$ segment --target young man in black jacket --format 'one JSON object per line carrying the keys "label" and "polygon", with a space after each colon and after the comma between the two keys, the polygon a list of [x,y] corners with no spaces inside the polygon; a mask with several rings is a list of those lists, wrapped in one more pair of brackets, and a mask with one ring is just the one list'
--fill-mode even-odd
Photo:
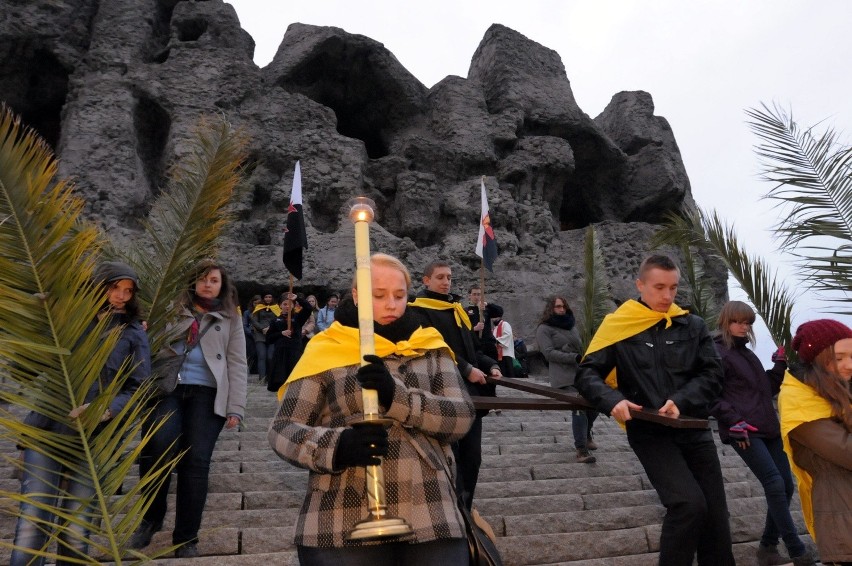
{"label": "young man in black jacket", "polygon": [[[425,287],[409,306],[419,317],[424,327],[433,327],[438,330],[455,355],[457,365],[471,396],[495,396],[495,386],[486,384],[486,373],[496,377],[501,377],[498,363],[482,353],[478,346],[470,319],[456,296],[451,294],[452,274],[451,268],[447,262],[433,261],[424,269],[423,282]],[[481,464],[482,419],[488,411],[478,411],[468,434],[453,446],[457,467],[456,487],[460,499],[470,510]]]}
{"label": "young man in black jacket", "polygon": [[655,254],[642,263],[636,284],[641,299],[627,301],[605,319],[593,338],[576,377],[577,390],[601,412],[610,415],[626,426],[627,438],[667,510],[661,531],[659,564],[666,566],[691,566],[697,551],[699,565],[734,566],[727,506],[720,465],[711,430],[675,428],[642,420],[631,420],[630,409],[649,408],[676,419],[681,413],[694,417],[707,417],[721,390],[722,367],[713,343],[702,319],[683,310],[674,303],[680,277],[679,270],[671,258]]}

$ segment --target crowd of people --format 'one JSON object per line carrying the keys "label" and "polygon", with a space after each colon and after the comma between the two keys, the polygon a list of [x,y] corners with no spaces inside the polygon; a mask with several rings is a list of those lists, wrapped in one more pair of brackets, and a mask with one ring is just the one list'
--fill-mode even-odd
{"label": "crowd of people", "polygon": [[[466,564],[468,550],[461,510],[472,507],[482,459],[482,429],[487,410],[476,410],[470,397],[496,395],[494,381],[522,373],[518,343],[501,307],[484,299],[481,286],[469,286],[466,306],[453,291],[453,269],[447,261],[432,261],[421,270],[422,289],[411,298],[412,279],[407,267],[391,255],[375,254],[371,260],[372,298],[376,355],[359,358],[357,289],[329,296],[321,309],[315,295],[283,294],[277,303],[271,291],[254,297],[240,315],[234,286],[226,270],[213,260],[200,263],[187,283],[180,316],[170,324],[178,341],[168,346],[185,357],[175,390],[152,399],[145,427],[153,432],[138,464],[143,476],[158,463],[179,455],[173,540],[178,557],[196,557],[211,459],[220,431],[238,426],[244,418],[248,377],[254,372],[281,401],[267,433],[271,447],[282,459],[309,471],[309,487],[297,522],[295,541],[302,564]],[[753,352],[755,311],[736,300],[723,305],[715,338],[701,319],[675,303],[681,273],[671,257],[652,254],[640,265],[636,281],[638,299],[625,301],[603,321],[586,347],[567,298],[557,294],[546,301],[535,335],[552,387],[581,394],[593,408],[572,412],[572,430],[577,462],[596,463],[593,425],[599,413],[613,417],[625,430],[627,439],[666,510],[659,541],[660,565],[734,565],[729,515],[718,453],[711,429],[681,428],[635,416],[647,410],[671,419],[683,416],[717,419],[719,438],[739,455],[763,487],[767,511],[756,559],[761,566],[792,561],[795,566],[816,564],[815,556],[799,535],[790,507],[797,477],[804,518],[824,563],[852,564],[852,393],[852,330],[836,320],[814,320],[799,326],[791,344],[797,361],[789,366],[783,347],[774,354],[767,371]],[[122,337],[102,373],[99,388],[128,360],[134,371],[101,419],[113,419],[136,388],[151,375],[151,355],[135,296],[139,280],[127,265],[107,261],[94,274],[104,290],[104,308],[98,316],[122,327]],[[403,517],[413,532],[405,541],[364,544],[347,540],[347,534],[369,514],[365,467],[383,462],[389,515]],[[25,548],[40,549],[46,539],[44,510],[36,504],[21,506],[11,564],[33,563]],[[50,495],[63,466],[26,449],[22,489]],[[170,480],[159,486],[129,546],[143,550],[163,525]],[[360,389],[375,389],[387,424],[352,426],[363,412]],[[27,423],[60,431],[69,424],[32,413]],[[69,492],[85,499],[87,487],[70,479]],[[62,546],[72,556],[86,555],[80,542]],[[96,386],[86,397],[87,403],[100,393]],[[789,561],[777,549],[783,541]],[[77,419],[85,404],[68,415]],[[66,512],[89,513],[83,506]],[[780,416],[772,402],[777,394]]]}

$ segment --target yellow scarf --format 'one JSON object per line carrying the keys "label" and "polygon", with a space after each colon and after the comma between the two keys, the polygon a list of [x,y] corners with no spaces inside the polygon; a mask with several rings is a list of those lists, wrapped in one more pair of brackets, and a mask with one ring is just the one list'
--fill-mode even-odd
{"label": "yellow scarf", "polygon": [[[302,356],[287,380],[277,392],[279,403],[288,385],[296,380],[315,375],[334,368],[356,365],[361,363],[359,329],[345,326],[336,321],[327,330],[316,335],[309,341]],[[395,354],[401,356],[421,356],[428,350],[445,348],[455,362],[455,356],[436,329],[420,327],[407,339],[396,343],[374,334],[376,355],[382,358]]]}
{"label": "yellow scarf", "polygon": [[[583,357],[651,328],[662,320],[666,320],[666,329],[672,325],[672,318],[684,315],[689,312],[673,303],[665,313],[653,310],[635,300],[631,299],[622,304],[616,311],[606,316],[594,336]],[[614,367],[605,380],[611,388],[616,389],[617,385],[616,369]]]}
{"label": "yellow scarf", "polygon": [[419,307],[437,310],[454,310],[455,319],[457,326],[467,328],[469,331],[472,327],[471,322],[463,306],[457,302],[449,302],[441,300],[423,297],[418,297],[412,302],[408,303],[409,306]]}
{"label": "yellow scarf", "polygon": [[813,522],[812,494],[813,479],[806,471],[795,464],[789,438],[790,432],[798,426],[811,421],[832,417],[832,406],[811,387],[803,383],[786,371],[778,397],[778,406],[780,417],[783,446],[797,480],[803,515],[808,529],[812,537],[816,540]]}
{"label": "yellow scarf", "polygon": [[262,310],[267,309],[274,313],[276,317],[281,315],[281,311],[280,306],[276,304],[268,305],[263,303],[259,303],[261,304],[256,305],[252,313],[252,315]]}

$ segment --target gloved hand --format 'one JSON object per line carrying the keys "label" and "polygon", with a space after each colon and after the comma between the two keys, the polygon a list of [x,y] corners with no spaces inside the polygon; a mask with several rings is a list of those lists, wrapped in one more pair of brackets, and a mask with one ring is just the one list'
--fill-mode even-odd
{"label": "gloved hand", "polygon": [[395,386],[393,378],[380,357],[373,355],[365,355],[363,359],[369,363],[359,368],[357,372],[357,378],[362,388],[369,389],[373,389],[377,391],[379,403],[387,410],[392,406]]}
{"label": "gloved hand", "polygon": [[782,344],[772,355],[770,360],[774,363],[786,363],[785,349],[783,345]]}
{"label": "gloved hand", "polygon": [[748,435],[749,432],[755,432],[759,430],[755,427],[742,420],[735,424],[729,428],[729,436],[734,440],[738,442],[745,442],[747,447],[749,442]]}
{"label": "gloved hand", "polygon": [[348,467],[354,467],[374,465],[380,465],[379,457],[387,455],[388,447],[388,432],[382,425],[360,425],[356,427],[344,429],[340,437],[333,458],[333,467],[338,470]]}

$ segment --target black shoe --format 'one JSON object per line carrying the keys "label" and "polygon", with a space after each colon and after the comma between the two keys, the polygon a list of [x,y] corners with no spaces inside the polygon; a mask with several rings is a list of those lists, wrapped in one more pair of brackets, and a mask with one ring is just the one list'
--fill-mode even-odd
{"label": "black shoe", "polygon": [[590,452],[586,449],[577,449],[576,459],[578,463],[582,463],[591,464],[596,462],[596,457],[590,454]]}
{"label": "black shoe", "polygon": [[147,547],[150,543],[154,533],[158,532],[162,527],[162,522],[154,523],[143,519],[139,526],[133,534],[128,544],[130,548],[138,550]]}
{"label": "black shoe", "polygon": [[197,543],[193,542],[189,542],[179,547],[175,551],[175,558],[194,558],[199,556],[199,552],[198,550]]}

